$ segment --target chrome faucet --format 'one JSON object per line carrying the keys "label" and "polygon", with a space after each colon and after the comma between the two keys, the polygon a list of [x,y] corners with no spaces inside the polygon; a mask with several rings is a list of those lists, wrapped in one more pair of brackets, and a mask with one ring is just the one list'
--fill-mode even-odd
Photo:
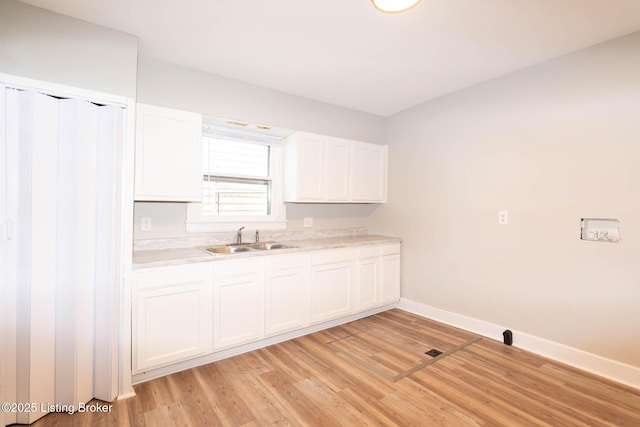
{"label": "chrome faucet", "polygon": [[246,227],[241,227],[237,232],[237,244],[242,244],[242,230]]}

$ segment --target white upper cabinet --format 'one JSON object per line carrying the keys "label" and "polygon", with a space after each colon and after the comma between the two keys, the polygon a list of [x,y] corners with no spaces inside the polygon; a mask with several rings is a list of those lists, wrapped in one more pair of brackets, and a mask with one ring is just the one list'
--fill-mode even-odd
{"label": "white upper cabinet", "polygon": [[293,201],[310,202],[322,200],[324,196],[323,177],[325,173],[324,167],[325,163],[325,137],[316,135],[298,132],[287,138],[285,148],[285,163],[284,167],[285,173],[285,201]]}
{"label": "white upper cabinet", "polygon": [[331,202],[348,202],[350,199],[350,178],[349,174],[351,159],[351,141],[331,137],[327,137],[325,145],[325,153],[324,178],[325,187],[324,200]]}
{"label": "white upper cabinet", "polygon": [[316,203],[386,203],[387,161],[387,147],[385,146],[301,132],[297,132],[287,138],[285,145],[285,202]]}
{"label": "white upper cabinet", "polygon": [[135,201],[200,201],[202,192],[202,114],[137,103],[136,131],[135,182]]}
{"label": "white upper cabinet", "polygon": [[356,142],[354,142],[352,147],[351,188],[351,197],[353,201],[360,202],[386,202],[387,176],[387,146]]}

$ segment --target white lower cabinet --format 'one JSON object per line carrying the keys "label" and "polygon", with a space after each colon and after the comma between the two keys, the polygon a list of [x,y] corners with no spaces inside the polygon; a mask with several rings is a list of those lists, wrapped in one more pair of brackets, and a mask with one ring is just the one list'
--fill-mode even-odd
{"label": "white lower cabinet", "polygon": [[380,284],[381,290],[381,297],[380,304],[385,304],[398,301],[400,298],[400,243],[381,246],[381,267],[382,271]]}
{"label": "white lower cabinet", "polygon": [[340,317],[351,313],[352,303],[352,294],[355,283],[355,253],[353,249],[336,249],[317,252],[311,255],[310,303],[310,318],[312,324]]}
{"label": "white lower cabinet", "polygon": [[339,318],[398,301],[400,296],[400,243],[254,257],[133,270],[133,373],[138,374],[280,334],[301,329],[311,325]]}
{"label": "white lower cabinet", "polygon": [[292,254],[290,255],[279,255],[267,257],[265,261],[265,331],[267,336],[273,335],[309,326],[310,303],[309,288],[309,254]]}
{"label": "white lower cabinet", "polygon": [[400,243],[358,248],[357,277],[354,298],[355,303],[354,312],[358,312],[386,304],[399,301],[400,296]]}
{"label": "white lower cabinet", "polygon": [[214,319],[213,324],[213,339],[215,351],[261,339],[264,337],[264,257],[255,257],[214,263],[213,286],[214,291],[213,306]]}
{"label": "white lower cabinet", "polygon": [[212,316],[213,312],[212,289],[212,263],[199,263],[175,266],[135,270],[133,274],[133,371],[137,373],[207,354],[212,351]]}
{"label": "white lower cabinet", "polygon": [[355,312],[362,311],[379,305],[381,294],[380,290],[382,278],[380,246],[358,248],[357,269],[357,277],[355,289]]}

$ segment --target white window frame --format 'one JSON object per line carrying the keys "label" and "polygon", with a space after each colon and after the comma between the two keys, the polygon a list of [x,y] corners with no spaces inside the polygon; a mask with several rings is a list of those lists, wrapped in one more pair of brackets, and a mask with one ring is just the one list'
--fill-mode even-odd
{"label": "white window frame", "polygon": [[271,179],[271,211],[270,215],[260,216],[254,215],[248,216],[229,215],[225,216],[203,215],[201,203],[187,203],[186,232],[211,232],[234,231],[241,227],[253,228],[263,230],[281,230],[286,228],[286,209],[283,199],[283,180],[284,176],[283,169],[283,142],[282,138],[243,129],[238,130],[224,127],[204,124],[203,129],[203,136],[225,133],[234,136],[237,141],[239,136],[246,135],[249,142],[261,143],[271,146],[269,172]]}

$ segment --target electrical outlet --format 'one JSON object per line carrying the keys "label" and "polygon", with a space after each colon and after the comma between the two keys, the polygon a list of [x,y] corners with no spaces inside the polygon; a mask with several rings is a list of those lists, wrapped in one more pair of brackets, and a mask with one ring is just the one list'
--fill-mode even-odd
{"label": "electrical outlet", "polygon": [[150,217],[141,217],[141,231],[145,232],[146,231],[151,231],[152,227],[152,218]]}
{"label": "electrical outlet", "polygon": [[499,211],[498,214],[498,224],[501,225],[508,225],[509,221],[508,216],[508,211]]}
{"label": "electrical outlet", "polygon": [[305,228],[313,227],[313,218],[311,217],[304,217],[304,219],[303,224]]}

